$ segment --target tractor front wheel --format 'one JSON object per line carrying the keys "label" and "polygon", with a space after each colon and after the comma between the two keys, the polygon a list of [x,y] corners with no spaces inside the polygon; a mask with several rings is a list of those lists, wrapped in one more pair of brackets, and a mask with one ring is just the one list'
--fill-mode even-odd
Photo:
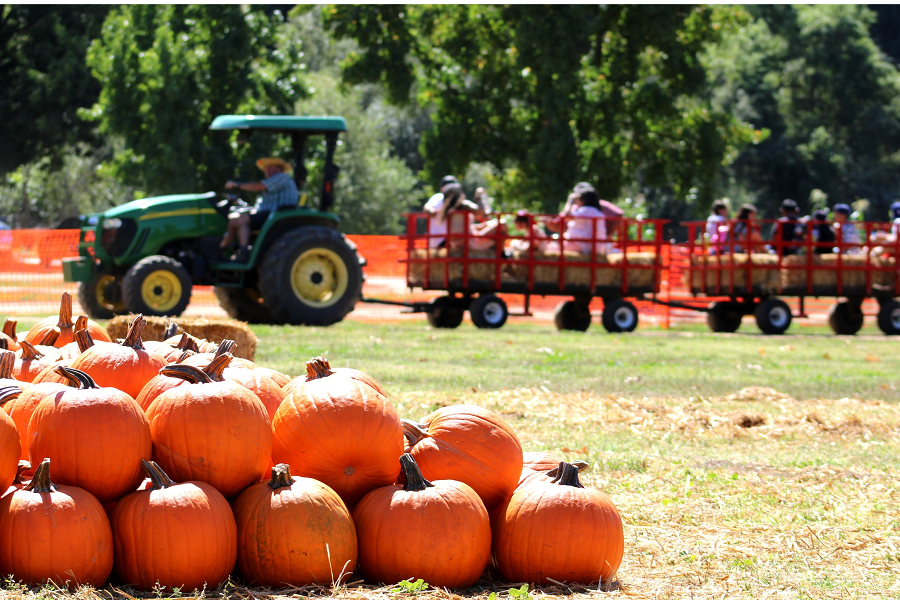
{"label": "tractor front wheel", "polygon": [[156,316],[178,316],[185,310],[190,301],[192,286],[191,276],[179,262],[167,256],[156,255],[144,258],[129,269],[124,278],[122,288],[125,305],[130,312]]}
{"label": "tractor front wheel", "polygon": [[127,309],[123,299],[121,278],[108,273],[98,273],[89,281],[79,283],[78,293],[79,301],[83,309],[88,316],[95,319],[110,319],[117,315],[126,313]]}
{"label": "tractor front wheel", "polygon": [[363,277],[359,256],[338,231],[329,228],[310,226],[288,231],[275,241],[262,259],[259,269],[259,291],[275,322],[286,324],[329,325],[340,321],[352,310],[361,296]]}

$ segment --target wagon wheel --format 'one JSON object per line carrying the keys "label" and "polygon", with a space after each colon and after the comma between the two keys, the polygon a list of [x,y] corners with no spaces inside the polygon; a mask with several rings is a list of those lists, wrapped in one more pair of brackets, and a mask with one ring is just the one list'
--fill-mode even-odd
{"label": "wagon wheel", "polygon": [[758,326],[762,332],[768,335],[779,335],[784,333],[790,325],[792,320],[792,314],[789,306],[783,301],[777,298],[769,298],[760,303],[755,309],[754,314]]}
{"label": "wagon wheel", "polygon": [[829,309],[828,316],[828,322],[834,333],[838,335],[854,335],[862,328],[864,321],[863,314],[861,308],[848,301],[842,301],[835,304]]}

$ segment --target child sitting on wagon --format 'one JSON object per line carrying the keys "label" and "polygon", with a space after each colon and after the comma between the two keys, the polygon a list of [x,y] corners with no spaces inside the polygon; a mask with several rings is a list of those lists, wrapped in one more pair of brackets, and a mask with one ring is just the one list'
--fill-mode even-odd
{"label": "child sitting on wagon", "polygon": [[507,236],[507,226],[496,218],[483,223],[476,223],[475,218],[483,213],[482,209],[474,203],[466,199],[462,187],[458,184],[452,184],[444,187],[444,198],[443,205],[435,217],[442,224],[446,224],[448,236],[446,245],[450,251],[458,250],[464,247],[465,243],[463,236],[468,226],[468,246],[470,250],[494,250],[496,246],[497,236]]}

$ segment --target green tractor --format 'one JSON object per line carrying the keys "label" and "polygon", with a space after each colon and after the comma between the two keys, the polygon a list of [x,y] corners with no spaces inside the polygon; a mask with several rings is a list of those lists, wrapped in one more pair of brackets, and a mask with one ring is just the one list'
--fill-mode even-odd
{"label": "green tractor", "polygon": [[[189,304],[193,285],[213,285],[219,302],[231,317],[255,323],[330,325],[343,319],[361,298],[364,260],[357,254],[355,246],[338,231],[339,218],[329,211],[334,199],[334,184],[340,168],[333,163],[338,134],[348,129],[344,117],[226,115],[217,117],[210,127],[214,130],[240,130],[238,141],[246,141],[253,131],[286,134],[292,137],[295,167],[294,177],[301,194],[299,205],[275,210],[258,231],[253,231],[252,250],[247,262],[233,262],[223,259],[218,245],[227,228],[227,218],[235,196],[222,197],[214,192],[154,197],[130,202],[101,213],[82,216],[78,257],[63,260],[64,281],[79,283],[79,299],[85,311],[94,318],[106,318],[129,312],[161,316],[179,316]],[[307,174],[303,159],[308,136],[323,135],[326,143],[323,185],[318,209],[305,206],[305,185]]]}

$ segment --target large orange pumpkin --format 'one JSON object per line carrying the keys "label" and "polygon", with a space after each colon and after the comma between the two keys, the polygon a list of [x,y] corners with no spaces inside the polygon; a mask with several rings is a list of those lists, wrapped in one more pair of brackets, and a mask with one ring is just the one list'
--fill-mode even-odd
{"label": "large orange pumpkin", "polygon": [[[316,367],[329,371],[334,374],[338,374],[346,376],[366,384],[372,387],[383,396],[388,397],[387,393],[381,385],[372,377],[366,373],[355,369],[342,367],[332,368],[328,360],[324,356],[320,356],[313,359],[322,367]],[[289,394],[300,385],[310,381],[319,377],[315,372],[313,375],[307,374],[292,380],[283,387],[285,394]]]}
{"label": "large orange pumpkin", "polygon": [[53,459],[55,477],[61,483],[80,487],[90,492],[102,502],[112,501],[135,489],[142,479],[140,461],[151,457],[152,449],[149,424],[142,410],[131,397],[115,388],[107,387],[101,388],[84,372],[60,365],[57,371],[76,387],[70,387],[42,400],[34,410],[28,426],[28,443],[32,465],[44,458]]}
{"label": "large orange pumpkin", "polygon": [[148,489],[131,493],[119,500],[112,512],[111,520],[114,542],[117,578],[144,591],[151,591],[157,585],[189,591],[196,589],[214,589],[229,576],[234,567],[236,556],[236,530],[234,518],[227,500],[212,486],[198,481],[174,483],[156,463],[142,461],[142,465],[150,476],[153,485]]}
{"label": "large orange pumpkin", "polygon": [[260,373],[269,377],[278,385],[283,389],[286,385],[290,383],[291,379],[289,376],[274,369],[259,366],[255,369]]}
{"label": "large orange pumpkin", "polygon": [[20,439],[21,449],[20,460],[30,460],[28,430],[28,424],[37,405],[47,396],[53,396],[62,391],[70,389],[67,385],[56,383],[45,383],[33,385],[25,389],[19,394],[12,393],[3,400],[2,404],[4,412],[12,419],[15,425]]}
{"label": "large orange pumpkin", "polygon": [[295,474],[320,480],[336,491],[351,509],[362,496],[372,490],[394,482],[399,474],[397,459],[403,448],[403,435],[400,420],[391,402],[369,385],[345,376],[334,374],[316,358],[306,364],[311,381],[301,384],[281,402],[272,424],[274,439],[272,458],[277,463],[288,463]]}
{"label": "large orange pumpkin", "polygon": [[457,405],[439,409],[427,417],[420,423],[404,420],[403,427],[412,453],[425,476],[431,479],[450,479],[465,482],[478,492],[490,513],[503,503],[515,489],[522,471],[523,457],[520,443],[514,431],[499,415],[481,407],[466,405]]}
{"label": "large orange pumpkin", "polygon": [[87,373],[102,387],[114,387],[126,393],[133,398],[137,397],[146,383],[160,372],[158,371],[168,363],[162,356],[144,349],[140,336],[147,322],[140,314],[133,319],[123,344],[96,344],[83,352],[72,363],[72,367]]}
{"label": "large orange pumpkin", "polygon": [[[238,368],[226,368],[222,374],[224,379],[236,382],[245,387],[258,396],[266,408],[270,421],[274,418],[277,410],[286,395],[274,381],[256,369]],[[209,371],[210,366],[203,370]]]}
{"label": "large orange pumpkin", "polygon": [[271,587],[288,585],[298,587],[312,584],[327,585],[338,583],[354,571],[357,557],[357,539],[354,523],[345,505],[338,495],[325,484],[310,478],[292,477],[287,463],[272,468],[271,481],[258,483],[244,490],[233,504],[238,533],[238,569],[244,582]]}
{"label": "large orange pumpkin", "polygon": [[[266,408],[258,397],[240,384],[222,379],[213,374],[213,378],[201,369],[185,365],[169,365],[162,369],[160,374],[185,379],[190,384],[172,388],[164,392],[151,403],[146,412],[150,424],[154,459],[168,473],[178,481],[203,481],[210,484],[227,497],[233,497],[248,486],[261,480],[270,463],[272,447],[272,431]],[[228,361],[232,355],[226,354],[220,360]]]}
{"label": "large orange pumpkin", "polygon": [[579,480],[577,466],[561,462],[556,478],[524,485],[516,491],[501,509],[495,528],[494,551],[499,568],[507,580],[544,584],[552,581],[591,584],[599,580],[608,581],[614,576],[623,558],[624,540],[622,520],[612,500],[605,494],[597,490],[583,488]]}
{"label": "large orange pumpkin", "polygon": [[460,588],[472,586],[480,577],[490,559],[491,535],[488,514],[477,493],[466,484],[456,481],[442,480],[430,482],[424,478],[411,454],[403,454],[400,459],[406,483],[387,486],[368,493],[360,502],[353,513],[357,528],[360,564],[368,580],[390,584],[409,578],[421,578],[436,587]]}
{"label": "large orange pumpkin", "polygon": [[[17,466],[21,458],[21,441],[15,424],[5,411],[0,411],[0,490],[5,490],[12,484],[16,476]],[[20,395],[22,390],[16,386],[5,386],[0,389],[0,404],[4,404]]]}
{"label": "large orange pumpkin", "polygon": [[99,587],[105,585],[113,565],[112,537],[109,522],[99,502],[88,492],[78,487],[53,484],[50,479],[50,461],[45,459],[37,469],[34,478],[26,487],[0,498],[0,573],[33,585],[39,585],[49,579],[61,585],[73,585],[84,584]]}
{"label": "large orange pumpkin", "polygon": [[59,361],[61,357],[56,353],[45,353],[46,348],[39,348],[24,340],[20,342],[20,349],[17,354],[21,353],[21,358],[17,359],[13,371],[13,377],[18,380],[31,383],[38,374],[47,367]]}
{"label": "large orange pumpkin", "polygon": [[[70,293],[63,292],[58,317],[49,317],[41,321],[29,330],[24,340],[32,344],[45,343],[40,341],[48,331],[55,330],[60,334],[53,344],[57,347],[62,347],[74,340],[74,328],[75,324],[72,320],[72,297]],[[104,328],[96,322],[87,320],[86,327],[94,339],[110,342],[111,340]]]}

